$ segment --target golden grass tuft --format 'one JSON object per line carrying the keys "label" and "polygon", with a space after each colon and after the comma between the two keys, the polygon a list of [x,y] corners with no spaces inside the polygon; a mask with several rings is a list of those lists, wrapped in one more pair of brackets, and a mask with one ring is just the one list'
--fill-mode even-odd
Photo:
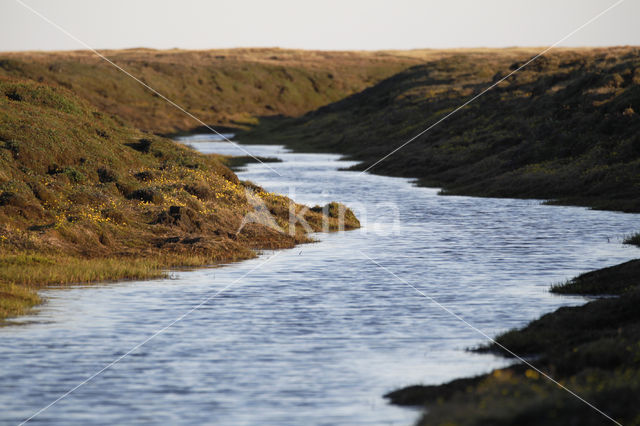
{"label": "golden grass tuft", "polygon": [[17,316],[27,313],[29,309],[38,304],[42,301],[34,289],[20,285],[0,283],[0,320],[9,317]]}

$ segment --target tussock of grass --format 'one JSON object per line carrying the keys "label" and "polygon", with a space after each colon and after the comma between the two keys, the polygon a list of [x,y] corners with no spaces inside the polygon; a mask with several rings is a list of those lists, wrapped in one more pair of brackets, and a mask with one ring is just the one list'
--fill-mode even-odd
{"label": "tussock of grass", "polygon": [[629,236],[623,240],[624,244],[628,244],[633,245],[640,246],[640,233],[638,233]]}
{"label": "tussock of grass", "polygon": [[619,295],[640,286],[640,260],[633,260],[622,264],[583,274],[565,283],[552,286],[551,292],[559,294],[602,295]]}
{"label": "tussock of grass", "polygon": [[0,319],[21,315],[27,312],[30,308],[42,302],[40,298],[34,289],[20,285],[12,284],[6,284],[0,283]]}

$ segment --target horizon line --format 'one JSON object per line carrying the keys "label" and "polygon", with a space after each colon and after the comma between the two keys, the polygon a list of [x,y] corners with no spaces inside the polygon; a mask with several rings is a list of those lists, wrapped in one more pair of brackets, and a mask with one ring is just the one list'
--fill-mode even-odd
{"label": "horizon line", "polygon": [[[271,50],[294,51],[321,52],[366,52],[370,53],[383,52],[440,51],[471,50],[511,50],[520,49],[524,50],[544,47],[544,45],[512,45],[510,46],[470,46],[448,47],[426,47],[404,48],[357,49],[330,49],[308,48],[273,46],[246,46],[224,47],[198,48],[190,48],[178,47],[162,48],[139,46],[112,48],[96,48],[97,51],[134,51],[138,50],[161,51],[182,51],[195,52],[218,51],[241,50]],[[616,44],[612,45],[576,45],[558,46],[553,50],[581,50],[615,48],[640,48],[640,44],[636,45],[632,44]],[[90,50],[80,48],[78,49],[32,49],[10,50],[0,50],[0,54],[17,53],[58,53],[91,52]]]}

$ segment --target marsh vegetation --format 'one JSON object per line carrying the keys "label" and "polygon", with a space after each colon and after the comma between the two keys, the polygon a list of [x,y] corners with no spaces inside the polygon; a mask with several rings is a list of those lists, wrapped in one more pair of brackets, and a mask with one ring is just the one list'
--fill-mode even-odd
{"label": "marsh vegetation", "polygon": [[381,174],[418,178],[421,185],[443,187],[442,194],[550,199],[557,203],[633,212],[640,210],[640,49],[631,47],[599,49],[565,49],[551,52],[518,71],[452,116],[380,163],[376,162],[472,98],[522,66],[531,57],[528,51],[500,50],[453,51],[449,56],[424,59],[424,63],[396,74],[361,92],[296,118],[266,117],[242,137],[253,143],[281,143],[298,150],[338,152],[363,162],[355,168]]}
{"label": "marsh vegetation", "polygon": [[[166,267],[208,265],[254,257],[257,249],[287,248],[310,240],[300,222],[290,223],[290,212],[301,214],[314,230],[322,230],[324,220],[330,229],[337,229],[340,218],[331,218],[296,204],[285,196],[267,192],[254,184],[241,182],[225,164],[231,161],[226,157],[201,154],[171,140],[135,129],[98,110],[66,89],[28,81],[0,80],[0,205],[0,281],[3,285],[2,317],[18,314],[39,301],[35,289],[48,285],[163,276]],[[282,232],[256,223],[249,223],[239,231],[243,217],[254,209],[247,199],[247,190],[259,198],[278,222]],[[348,228],[359,226],[355,217],[343,224]]]}
{"label": "marsh vegetation", "polygon": [[[306,52],[276,49],[244,49],[191,52],[138,49],[103,52],[148,84],[217,129],[240,131],[243,142],[282,143],[297,150],[341,153],[361,162],[355,169],[419,179],[421,185],[443,187],[442,194],[548,199],[551,203],[640,212],[640,50],[630,47],[602,49],[561,49],[544,56],[501,82],[537,52],[530,49],[488,49],[367,52]],[[310,209],[239,178],[231,171],[256,159],[201,154],[161,136],[196,130],[201,125],[88,52],[1,53],[0,58],[0,318],[19,315],[41,302],[36,290],[51,285],[161,277],[169,267],[212,265],[256,256],[256,250],[283,248],[310,241],[307,228],[289,221],[291,212],[302,217],[314,231],[338,229],[343,219],[347,229],[359,227],[358,219],[341,205],[332,203]],[[582,306],[561,308],[521,328],[500,335],[495,340],[517,354],[535,357],[537,366],[621,422],[639,423],[634,399],[640,390],[639,261],[634,261],[586,274],[551,288],[555,294],[603,296]],[[599,424],[604,419],[523,363],[482,375],[435,386],[414,386],[388,394],[393,403],[427,408],[421,424]],[[489,86],[499,82],[495,88],[378,165],[376,161]],[[243,224],[243,218],[255,209],[246,196],[248,191],[262,202],[281,230],[255,223]],[[474,350],[506,355],[496,344]],[[625,242],[638,245],[639,234],[629,236]]]}

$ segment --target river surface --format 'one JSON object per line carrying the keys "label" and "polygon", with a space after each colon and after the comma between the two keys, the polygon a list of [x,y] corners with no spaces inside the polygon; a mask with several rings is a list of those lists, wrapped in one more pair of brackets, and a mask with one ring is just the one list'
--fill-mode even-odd
{"label": "river surface", "polygon": [[[319,242],[281,251],[263,253],[259,258],[218,268],[172,272],[168,279],[46,290],[41,293],[48,300],[35,314],[12,321],[17,325],[0,328],[0,424],[18,424],[163,328],[172,325],[126,357],[34,418],[30,423],[63,425],[162,424],[287,425],[412,424],[419,412],[388,405],[381,395],[402,386],[418,383],[434,384],[506,365],[508,361],[493,356],[468,353],[465,349],[485,342],[482,336],[429,300],[433,298],[489,335],[519,326],[559,306],[584,303],[584,298],[552,296],[547,288],[579,273],[638,257],[638,249],[620,244],[623,235],[639,230],[640,221],[637,215],[544,205],[534,200],[492,199],[437,195],[437,189],[415,187],[409,180],[338,170],[354,163],[340,161],[337,155],[291,153],[279,146],[243,146],[254,155],[282,158],[283,162],[267,164],[279,174],[260,164],[251,164],[239,176],[313,206],[336,200],[352,206],[363,222],[362,230],[315,235]],[[182,140],[202,151],[245,155],[230,143],[214,142],[207,136],[195,136]],[[422,297],[410,284],[428,296]]]}

